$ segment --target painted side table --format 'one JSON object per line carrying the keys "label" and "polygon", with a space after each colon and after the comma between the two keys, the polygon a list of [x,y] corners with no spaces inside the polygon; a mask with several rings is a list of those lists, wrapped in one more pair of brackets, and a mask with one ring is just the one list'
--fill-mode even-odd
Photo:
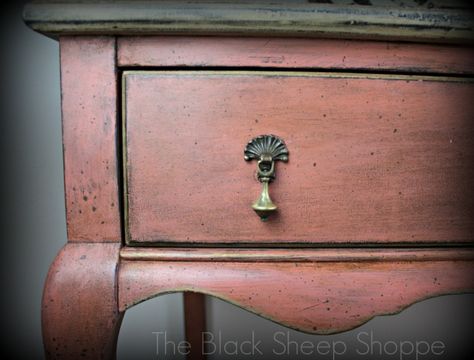
{"label": "painted side table", "polygon": [[163,293],[188,291],[186,316],[202,323],[200,294],[210,294],[294,329],[322,334],[346,331],[378,315],[396,312],[415,302],[435,295],[474,291],[474,192],[473,21],[467,9],[421,6],[415,1],[394,7],[393,2],[372,1],[372,5],[323,4],[303,1],[215,2],[39,2],[26,5],[23,18],[30,27],[60,41],[65,187],[68,241],[50,268],[43,299],[43,335],[47,358],[113,358],[122,315],[133,305]]}

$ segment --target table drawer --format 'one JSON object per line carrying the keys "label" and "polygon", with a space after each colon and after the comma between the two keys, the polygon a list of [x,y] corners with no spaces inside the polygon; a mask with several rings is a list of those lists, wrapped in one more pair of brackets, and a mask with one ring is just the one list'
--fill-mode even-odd
{"label": "table drawer", "polygon": [[[128,244],[171,243],[308,244],[377,243],[381,244],[412,243],[465,243],[473,240],[474,189],[472,185],[474,157],[474,84],[465,79],[455,78],[293,72],[219,71],[125,71],[123,75],[123,93],[125,200],[125,225]],[[263,223],[250,206],[259,195],[261,186],[256,177],[256,162],[244,162],[244,149],[249,140],[261,134],[274,134],[284,140],[289,151],[289,162],[276,162],[276,178],[269,186],[271,196],[279,210]]]}

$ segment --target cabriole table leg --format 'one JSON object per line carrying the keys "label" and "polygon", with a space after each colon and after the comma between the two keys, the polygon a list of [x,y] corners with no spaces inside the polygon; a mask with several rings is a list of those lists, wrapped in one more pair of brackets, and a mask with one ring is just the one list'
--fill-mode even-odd
{"label": "cabriole table leg", "polygon": [[122,318],[124,313],[118,310],[116,279],[116,273],[118,266],[120,244],[92,243],[81,243],[79,244],[68,244],[59,252],[48,273],[44,291],[42,309],[42,318],[43,336],[46,358],[51,359],[77,359],[81,358],[94,359],[115,359],[117,339]]}

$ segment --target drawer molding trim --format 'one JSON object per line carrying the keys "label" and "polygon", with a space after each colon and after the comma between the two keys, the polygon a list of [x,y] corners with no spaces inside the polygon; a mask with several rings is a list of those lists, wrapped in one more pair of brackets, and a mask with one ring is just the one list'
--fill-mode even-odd
{"label": "drawer molding trim", "polygon": [[430,261],[463,261],[474,260],[474,248],[407,248],[389,249],[385,248],[371,249],[358,248],[320,249],[241,249],[231,248],[227,249],[223,248],[214,249],[198,248],[191,249],[187,248],[159,248],[125,247],[121,249],[120,256],[122,260],[151,261],[176,261],[185,262],[189,261],[204,262],[329,262],[357,262]]}

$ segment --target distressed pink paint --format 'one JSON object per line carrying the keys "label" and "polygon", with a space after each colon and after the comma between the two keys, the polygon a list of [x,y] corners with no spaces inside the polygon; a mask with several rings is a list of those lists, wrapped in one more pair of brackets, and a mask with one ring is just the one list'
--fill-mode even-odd
{"label": "distressed pink paint", "polygon": [[[409,78],[353,78],[340,74],[225,72],[146,71],[125,73],[128,200],[128,227],[130,240],[137,242],[274,243],[406,243],[410,242],[437,243],[473,242],[474,188],[471,183],[474,176],[474,129],[473,84],[460,79],[456,81]],[[256,163],[243,161],[243,150],[248,141],[261,134],[275,134],[285,141],[289,150],[289,162],[276,164],[276,178],[269,187],[272,198],[279,208],[278,214],[263,223],[250,207],[260,192],[261,184],[255,179]]]}
{"label": "distressed pink paint", "polygon": [[182,262],[128,261],[121,261],[119,277],[119,307],[122,312],[135,304],[154,296],[170,292],[188,290],[212,295],[230,302],[281,324],[300,330],[313,333],[332,333],[347,330],[357,326],[377,315],[397,312],[414,302],[430,297],[443,294],[474,290],[474,263],[470,261],[431,261],[427,262],[395,261],[302,263],[298,262],[291,263],[191,262]]}
{"label": "distressed pink paint", "polygon": [[119,193],[117,175],[117,150],[116,146],[117,118],[117,84],[115,62],[115,37],[62,37],[60,41],[61,68],[62,109],[67,227],[69,241],[79,241],[83,242],[104,241],[117,242],[121,240],[119,205]]}
{"label": "distressed pink paint", "polygon": [[449,74],[474,73],[474,51],[471,47],[372,41],[324,39],[253,38],[223,37],[225,38],[207,37],[146,36],[148,37],[122,37],[118,39],[118,66],[209,66],[294,68],[349,69],[380,70],[391,70],[399,72],[436,72]]}
{"label": "distressed pink paint", "polygon": [[116,275],[120,244],[102,243],[73,244],[69,243],[58,254],[49,271],[43,295],[42,312],[43,341],[47,359],[77,359],[81,358],[94,359],[111,359],[115,357],[117,338],[123,314],[118,311]]}
{"label": "distressed pink paint", "polygon": [[[271,80],[251,74],[238,79],[188,74],[186,80],[175,75],[161,78],[147,71],[127,80],[128,142],[132,235],[139,240],[232,242],[236,235],[251,242],[254,248],[167,248],[123,247],[121,242],[117,148],[117,69],[114,37],[67,36],[60,39],[66,206],[69,243],[60,251],[49,271],[43,296],[42,313],[43,337],[47,358],[114,358],[119,327],[125,310],[151,297],[174,291],[191,291],[216,296],[286,326],[312,333],[331,333],[353,328],[378,315],[396,312],[417,301],[436,295],[474,291],[474,265],[472,249],[448,247],[453,241],[473,242],[473,167],[472,84],[461,79],[436,78],[429,81],[411,81],[407,79],[319,79],[308,81],[300,77],[275,77]],[[254,39],[186,37],[119,38],[119,66],[238,66],[415,71],[463,74],[473,72],[472,48],[398,43],[304,39]],[[275,131],[286,140],[290,150],[290,162],[278,167],[277,179],[270,189],[283,214],[266,229],[248,207],[261,188],[252,176],[256,165],[243,162],[243,145],[254,135]],[[295,242],[368,241],[380,242],[379,248],[256,248],[274,240]],[[436,242],[444,248],[421,248],[414,246],[416,241]],[[404,248],[385,248],[384,242],[405,241]],[[211,198],[216,191],[222,195],[217,203]],[[228,196],[228,189],[239,191],[238,196]]]}

